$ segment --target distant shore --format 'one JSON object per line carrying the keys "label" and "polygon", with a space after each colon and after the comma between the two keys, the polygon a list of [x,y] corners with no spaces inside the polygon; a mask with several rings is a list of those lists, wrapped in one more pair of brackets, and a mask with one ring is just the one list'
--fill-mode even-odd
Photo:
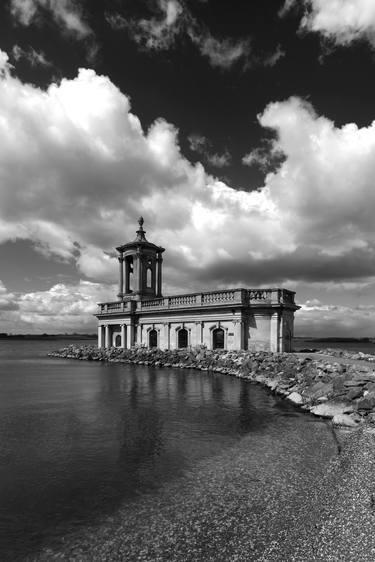
{"label": "distant shore", "polygon": [[86,340],[84,339],[91,340],[97,339],[97,334],[14,334],[0,333],[0,339],[9,340]]}

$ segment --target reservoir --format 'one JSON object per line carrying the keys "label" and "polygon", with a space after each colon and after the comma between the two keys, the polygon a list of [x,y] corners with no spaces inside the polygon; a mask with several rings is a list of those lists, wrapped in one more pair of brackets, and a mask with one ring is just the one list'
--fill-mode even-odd
{"label": "reservoir", "polygon": [[329,462],[336,453],[335,441],[327,424],[299,411],[292,405],[257,386],[232,377],[189,370],[54,359],[46,357],[48,352],[68,344],[63,341],[0,341],[0,560],[51,560],[56,553],[60,559],[81,560],[262,560],[276,536],[282,536],[301,514],[307,484],[323,475]]}

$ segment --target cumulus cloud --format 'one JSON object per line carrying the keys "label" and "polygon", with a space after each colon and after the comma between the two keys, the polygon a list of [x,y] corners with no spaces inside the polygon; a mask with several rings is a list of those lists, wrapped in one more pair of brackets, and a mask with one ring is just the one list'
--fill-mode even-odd
{"label": "cumulus cloud", "polygon": [[92,32],[91,28],[85,20],[81,9],[78,3],[71,0],[11,0],[10,9],[14,20],[21,25],[28,26],[37,21],[41,21],[44,16],[52,17],[56,24],[64,31],[74,35],[79,38],[83,38],[89,36]]}
{"label": "cumulus cloud", "polygon": [[0,317],[2,330],[10,333],[25,332],[38,333],[43,332],[54,333],[75,331],[82,332],[95,332],[96,321],[93,315],[97,312],[96,302],[111,300],[115,287],[87,281],[81,281],[75,285],[71,285],[59,283],[53,286],[47,291],[39,291],[20,294],[10,293],[0,280]]}
{"label": "cumulus cloud", "polygon": [[302,30],[319,33],[324,37],[332,41],[338,45],[347,45],[356,40],[362,39],[368,41],[373,48],[375,45],[375,3],[371,0],[303,0],[299,3],[295,0],[286,0],[280,15],[283,15],[293,7],[303,7],[304,13],[300,26]]}
{"label": "cumulus cloud", "polygon": [[42,66],[46,67],[51,66],[52,63],[46,59],[45,55],[42,51],[38,52],[34,48],[30,46],[25,50],[17,44],[13,46],[12,53],[13,59],[18,62],[20,59],[24,59],[29,62],[32,67],[38,66]]}
{"label": "cumulus cloud", "polygon": [[301,309],[296,316],[295,331],[299,335],[318,337],[330,336],[353,337],[365,337],[374,336],[374,324],[375,306],[367,305],[348,306],[342,305],[333,305],[321,303],[318,299],[303,302]]}
{"label": "cumulus cloud", "polygon": [[3,282],[0,279],[0,319],[5,310],[5,312],[18,310],[18,304],[16,303],[16,299],[14,294],[8,291]]}
{"label": "cumulus cloud", "polygon": [[190,150],[199,154],[204,157],[204,161],[214,167],[221,168],[228,166],[231,162],[231,156],[227,150],[221,154],[216,153],[212,151],[212,143],[205,136],[198,134],[194,133],[189,135],[188,139]]}
{"label": "cumulus cloud", "polygon": [[[231,286],[286,285],[292,289],[297,282],[359,285],[375,279],[375,236],[373,216],[375,201],[373,182],[375,171],[375,122],[361,128],[352,123],[339,127],[326,117],[317,115],[312,106],[297,97],[269,104],[259,118],[260,125],[276,134],[269,151],[285,155],[279,167],[266,175],[264,185],[253,191],[236,190],[207,173],[202,164],[192,164],[180,151],[177,128],[160,117],[146,131],[131,109],[129,99],[107,77],[98,75],[92,70],[82,69],[75,78],[51,84],[46,90],[22,82],[14,75],[6,54],[0,52],[0,134],[2,141],[0,156],[0,243],[18,238],[30,240],[46,255],[52,254],[74,263],[88,284],[76,288],[61,284],[47,292],[15,297],[1,288],[0,299],[4,314],[16,316],[20,322],[35,322],[40,326],[47,326],[48,311],[62,310],[71,327],[89,303],[96,303],[103,288],[98,282],[110,284],[103,300],[115,298],[118,264],[112,253],[115,246],[133,238],[138,215],[144,215],[148,239],[167,248],[164,262],[166,291],[186,291]],[[9,310],[15,304],[20,310]]]}

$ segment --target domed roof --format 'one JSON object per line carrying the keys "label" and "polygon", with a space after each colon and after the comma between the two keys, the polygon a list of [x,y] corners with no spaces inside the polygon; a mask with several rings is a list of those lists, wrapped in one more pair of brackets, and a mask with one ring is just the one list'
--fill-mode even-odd
{"label": "domed roof", "polygon": [[151,249],[156,252],[161,253],[165,251],[165,249],[154,244],[148,241],[145,236],[146,232],[143,228],[144,220],[142,216],[138,220],[139,228],[136,232],[136,238],[131,242],[125,244],[116,248],[120,252],[124,252],[128,250],[141,247]]}

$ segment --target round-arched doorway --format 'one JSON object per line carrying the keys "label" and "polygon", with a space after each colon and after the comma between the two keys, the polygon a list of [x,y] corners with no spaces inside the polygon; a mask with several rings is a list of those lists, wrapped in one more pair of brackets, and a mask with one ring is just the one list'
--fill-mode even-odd
{"label": "round-arched doorway", "polygon": [[225,343],[224,331],[222,328],[218,328],[214,330],[213,331],[213,349],[224,349],[224,341]]}
{"label": "round-arched doorway", "polygon": [[185,329],[183,328],[178,331],[178,348],[184,348],[188,347],[188,331]]}
{"label": "round-arched doorway", "polygon": [[149,331],[149,346],[150,348],[154,348],[157,347],[158,343],[157,332],[155,329],[153,329]]}

